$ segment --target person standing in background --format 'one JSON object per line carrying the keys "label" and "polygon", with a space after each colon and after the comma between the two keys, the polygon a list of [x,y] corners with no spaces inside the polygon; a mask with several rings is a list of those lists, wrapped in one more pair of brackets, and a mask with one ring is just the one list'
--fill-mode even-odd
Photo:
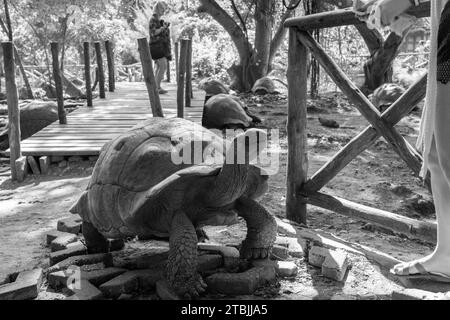
{"label": "person standing in background", "polygon": [[160,18],[165,14],[168,5],[162,0],[155,5],[149,25],[150,43],[150,47],[152,58],[156,63],[155,74],[156,83],[160,94],[164,94],[168,92],[161,87],[161,83],[165,75],[168,65],[167,61],[172,59],[171,55],[170,24]]}
{"label": "person standing in background", "polygon": [[[431,181],[438,225],[437,244],[434,252],[430,255],[418,260],[397,265],[391,271],[394,275],[418,278],[441,282],[450,282],[450,125],[450,0],[431,0],[431,44],[430,67],[428,78],[427,96],[422,119],[418,144],[418,148],[423,150],[424,163],[422,173],[423,177],[429,169],[431,173]],[[403,13],[413,6],[426,1],[412,0],[381,0],[378,5],[382,24],[386,26],[391,25]]]}

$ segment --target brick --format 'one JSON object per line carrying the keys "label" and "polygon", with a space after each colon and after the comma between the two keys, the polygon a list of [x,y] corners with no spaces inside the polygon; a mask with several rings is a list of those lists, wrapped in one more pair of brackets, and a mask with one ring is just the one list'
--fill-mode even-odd
{"label": "brick", "polygon": [[38,164],[33,156],[28,156],[27,159],[27,161],[30,167],[33,174],[36,175],[40,175],[41,173]]}
{"label": "brick", "polygon": [[66,218],[58,221],[57,226],[57,230],[63,232],[71,233],[73,234],[77,234],[81,233],[82,219],[78,215],[74,215],[73,217]]}
{"label": "brick", "polygon": [[97,300],[103,297],[103,295],[101,291],[88,281],[82,279],[79,283],[70,289],[74,294],[66,299],[67,300]]}
{"label": "brick", "polygon": [[304,255],[304,248],[306,248],[306,242],[307,241],[296,238],[290,237],[277,237],[275,244],[278,245],[283,246],[288,248],[288,252],[290,256],[297,258],[302,258]]}
{"label": "brick", "polygon": [[49,259],[50,266],[52,266],[70,257],[75,256],[83,255],[87,253],[87,248],[83,245],[78,245],[78,246],[54,252],[51,253]]}
{"label": "brick", "polygon": [[280,218],[275,217],[276,223],[277,223],[278,233],[281,234],[288,236],[296,237],[297,233],[296,229],[289,223],[280,219]]}
{"label": "brick", "polygon": [[163,300],[180,300],[180,299],[177,294],[172,291],[168,284],[165,280],[161,280],[156,283],[156,292],[159,297]]}
{"label": "brick", "polygon": [[28,166],[26,157],[23,156],[15,160],[15,167],[17,175],[17,181],[19,182],[23,182],[25,179],[28,173]]}
{"label": "brick", "polygon": [[322,275],[326,277],[334,280],[340,282],[344,280],[345,276],[350,264],[347,253],[343,252],[330,250],[329,252],[329,256],[327,257],[322,265]]}
{"label": "brick", "polygon": [[119,268],[117,268],[111,267],[113,268],[108,268],[85,272],[87,271],[81,271],[81,278],[88,281],[94,285],[99,286],[104,283],[126,272],[127,270]]}
{"label": "brick", "polygon": [[234,270],[238,268],[240,263],[240,254],[239,250],[234,247],[211,243],[198,243],[198,250],[221,254],[223,261],[224,267],[228,270]]}
{"label": "brick", "polygon": [[67,272],[63,270],[59,271],[50,273],[47,276],[48,286],[56,290],[58,289],[67,287],[67,281],[69,277],[68,272]]}
{"label": "brick", "polygon": [[222,255],[218,254],[214,255],[208,254],[203,254],[205,255],[200,255],[198,259],[198,264],[197,268],[198,272],[202,273],[208,271],[214,270],[220,268],[223,264],[223,260]]}
{"label": "brick", "polygon": [[433,292],[416,289],[405,289],[398,291],[396,290],[392,292],[391,299],[394,300],[450,300],[450,298],[447,294],[443,293],[435,293]]}
{"label": "brick", "polygon": [[43,156],[39,158],[39,163],[41,171],[42,174],[45,175],[49,173],[50,169],[50,158],[47,156]]}
{"label": "brick", "polygon": [[321,268],[323,264],[329,253],[328,249],[316,246],[314,246],[310,249],[308,259],[309,264],[313,265],[313,266]]}
{"label": "brick", "polygon": [[218,273],[210,276],[205,279],[208,286],[208,291],[212,293],[216,293],[230,295],[244,295],[253,294],[255,290],[259,287],[275,280],[276,276],[275,268],[271,267],[256,267],[241,273]]}
{"label": "brick", "polygon": [[252,265],[255,267],[271,267],[275,268],[276,273],[281,277],[293,277],[297,275],[298,273],[298,269],[297,265],[293,262],[283,261],[277,261],[265,259],[266,260],[256,260],[252,261]]}
{"label": "brick", "polygon": [[46,241],[47,245],[50,245],[52,241],[61,236],[67,235],[71,235],[69,233],[63,232],[57,230],[53,230],[46,233]]}
{"label": "brick", "polygon": [[132,293],[138,290],[139,286],[139,280],[138,275],[134,272],[130,271],[120,275],[120,276],[116,277],[101,285],[99,289],[102,291],[105,296],[112,298],[118,298],[121,294],[126,293]]}
{"label": "brick", "polygon": [[274,245],[272,249],[271,258],[271,259],[276,260],[285,260],[289,258],[289,252],[288,248],[284,247],[285,246]]}
{"label": "brick", "polygon": [[42,281],[42,277],[43,269],[36,269],[29,271],[21,272],[18,276],[15,282],[10,283],[6,284],[0,286],[0,300],[27,300],[34,299],[38,296],[39,290]]}
{"label": "brick", "polygon": [[51,251],[54,252],[63,250],[67,249],[68,244],[76,242],[78,239],[76,235],[72,234],[65,234],[67,235],[62,235],[52,241],[50,245]]}
{"label": "brick", "polygon": [[81,255],[68,257],[68,258],[54,265],[48,269],[49,273],[67,269],[68,267],[73,265],[76,266],[92,265],[100,263],[103,263],[105,267],[111,267],[113,264],[112,254],[108,253],[103,253],[101,254]]}

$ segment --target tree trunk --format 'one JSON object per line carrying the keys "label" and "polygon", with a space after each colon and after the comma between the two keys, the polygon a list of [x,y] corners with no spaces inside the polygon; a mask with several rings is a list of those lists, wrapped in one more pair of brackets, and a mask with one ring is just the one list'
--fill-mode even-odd
{"label": "tree trunk", "polygon": [[273,24],[273,10],[274,0],[261,0],[256,2],[256,7],[254,19],[256,23],[255,42],[255,53],[254,57],[255,61],[251,64],[254,69],[254,76],[258,79],[263,77],[268,74],[270,53],[271,35]]}

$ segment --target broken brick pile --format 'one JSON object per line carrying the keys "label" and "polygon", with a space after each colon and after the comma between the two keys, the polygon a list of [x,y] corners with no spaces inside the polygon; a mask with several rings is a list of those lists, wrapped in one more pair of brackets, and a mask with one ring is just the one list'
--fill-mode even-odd
{"label": "broken brick pile", "polygon": [[[110,241],[110,253],[88,254],[81,235],[81,219],[77,216],[58,221],[56,230],[46,233],[46,243],[50,250],[48,270],[38,269],[22,272],[17,275],[11,275],[0,284],[0,300],[16,300],[35,299],[41,291],[50,292],[60,292],[69,300],[128,299],[148,294],[156,298],[167,300],[179,298],[169,288],[164,279],[163,271],[168,255],[169,246],[167,242],[159,241],[129,241],[124,249],[121,241]],[[344,282],[351,264],[346,251],[328,249],[301,237],[291,223],[286,220],[277,219],[278,234],[270,259],[250,261],[240,259],[238,248],[212,243],[198,243],[199,254],[198,269],[208,286],[207,293],[231,296],[250,295],[263,286],[273,283],[279,278],[296,278],[299,263],[307,263],[320,269],[323,276],[339,282]],[[425,299],[424,293],[414,295],[406,292],[394,292],[392,298],[397,299],[413,296],[415,300],[419,295]]]}

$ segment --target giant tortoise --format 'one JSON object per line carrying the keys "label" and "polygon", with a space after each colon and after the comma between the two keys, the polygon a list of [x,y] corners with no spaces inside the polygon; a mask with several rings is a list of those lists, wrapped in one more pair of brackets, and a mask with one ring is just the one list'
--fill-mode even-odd
{"label": "giant tortoise", "polygon": [[[224,140],[205,128],[184,119],[153,118],[138,125],[105,145],[96,164],[89,185],[71,211],[81,216],[83,221],[82,230],[89,253],[108,251],[107,238],[118,239],[137,236],[143,238],[169,236],[169,253],[166,270],[167,282],[180,297],[193,298],[205,291],[206,286],[197,271],[197,227],[216,222],[215,215],[239,215],[247,221],[247,238],[243,241],[240,253],[243,258],[253,259],[267,258],[275,241],[277,227],[273,216],[256,201],[267,189],[267,177],[260,168],[249,163],[262,151],[249,141],[265,142],[268,136],[261,130],[250,130],[231,141]],[[199,158],[192,157],[191,148],[200,148]]]}
{"label": "giant tortoise", "polygon": [[250,113],[247,107],[245,107],[238,97],[227,94],[218,94],[209,99],[204,106],[202,121],[202,125],[206,128],[211,129],[245,129],[254,126],[254,125],[262,122],[260,118]]}

